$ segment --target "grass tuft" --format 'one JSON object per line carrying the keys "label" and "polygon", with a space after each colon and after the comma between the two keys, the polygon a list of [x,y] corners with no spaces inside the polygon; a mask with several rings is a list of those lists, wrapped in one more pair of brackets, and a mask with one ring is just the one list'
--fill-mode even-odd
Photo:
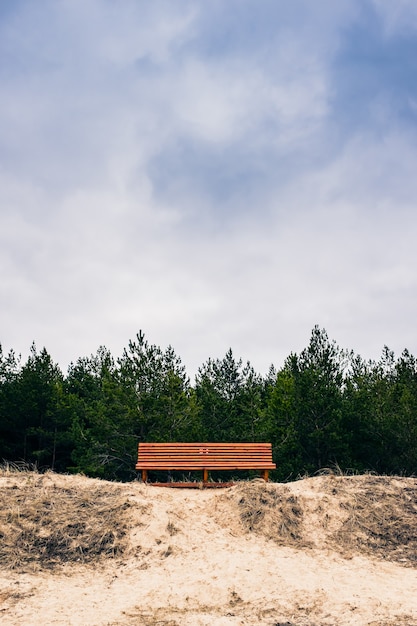
{"label": "grass tuft", "polygon": [[245,530],[249,532],[254,532],[282,544],[298,544],[302,538],[303,511],[299,503],[299,499],[286,486],[254,481],[239,483],[231,492],[231,498],[238,512],[240,520]]}
{"label": "grass tuft", "polygon": [[49,473],[44,475],[28,472],[12,472],[2,469],[1,474],[2,506],[0,510],[0,560],[3,566],[10,569],[36,569],[43,568],[52,569],[67,563],[91,563],[102,557],[113,557],[121,555],[126,550],[128,524],[126,515],[129,505],[121,495],[116,485],[102,481],[93,481],[79,477],[66,486],[61,477]]}

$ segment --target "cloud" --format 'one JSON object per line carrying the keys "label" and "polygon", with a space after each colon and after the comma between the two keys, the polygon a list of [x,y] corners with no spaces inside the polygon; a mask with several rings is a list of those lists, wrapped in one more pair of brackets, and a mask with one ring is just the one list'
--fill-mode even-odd
{"label": "cloud", "polygon": [[415,33],[416,22],[413,30],[409,22],[406,28],[386,29],[388,16],[390,12],[386,10],[387,4],[375,2],[370,4],[364,2],[361,17],[350,24],[346,29],[338,52],[333,59],[333,78],[332,82],[335,87],[332,102],[333,113],[339,127],[343,133],[362,132],[365,127],[368,132],[379,136],[392,131],[393,125],[404,126],[414,131],[416,120],[415,102],[417,94],[415,82],[411,78],[416,70],[416,59],[417,47]]}
{"label": "cloud", "polygon": [[0,191],[1,343],[24,353],[33,341],[45,346],[63,366],[105,344],[117,355],[140,328],[153,343],[173,345],[191,373],[209,357],[221,357],[229,347],[262,372],[307,344],[312,326],[318,322],[344,347],[353,347],[365,357],[376,357],[385,342],[396,350],[416,348],[413,260],[415,177],[415,9],[411,1],[392,4],[371,0],[314,3],[246,0],[119,2],[103,0],[16,2],[0,18]]}
{"label": "cloud", "polygon": [[417,8],[413,0],[400,0],[394,3],[388,2],[385,0],[373,0],[372,4],[376,14],[380,17],[384,26],[384,30],[387,36],[394,34],[409,34],[417,29]]}

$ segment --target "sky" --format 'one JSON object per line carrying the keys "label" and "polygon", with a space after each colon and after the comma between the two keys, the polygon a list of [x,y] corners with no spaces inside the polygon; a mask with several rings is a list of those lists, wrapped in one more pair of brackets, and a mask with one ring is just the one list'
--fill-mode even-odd
{"label": "sky", "polygon": [[417,2],[411,0],[92,0],[0,0],[0,341],[4,353],[12,349],[26,357],[32,343],[45,348],[65,372],[69,364],[106,346],[116,358],[141,329],[151,344],[173,347],[191,377],[210,358],[223,358],[228,349],[265,375],[271,364],[280,369],[290,352],[299,352],[308,345],[313,327],[319,324],[338,345],[369,359],[379,359],[385,344],[399,356],[405,348],[417,355],[417,275],[416,271],[417,197]]}

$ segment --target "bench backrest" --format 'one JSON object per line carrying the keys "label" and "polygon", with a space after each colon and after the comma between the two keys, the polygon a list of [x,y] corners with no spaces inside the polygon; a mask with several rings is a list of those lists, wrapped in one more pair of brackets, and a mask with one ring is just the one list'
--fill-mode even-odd
{"label": "bench backrest", "polygon": [[137,470],[155,469],[164,470],[183,470],[216,469],[222,470],[235,469],[275,469],[276,465],[272,461],[272,447],[270,443],[144,443],[140,442],[138,448],[138,461],[136,465]]}

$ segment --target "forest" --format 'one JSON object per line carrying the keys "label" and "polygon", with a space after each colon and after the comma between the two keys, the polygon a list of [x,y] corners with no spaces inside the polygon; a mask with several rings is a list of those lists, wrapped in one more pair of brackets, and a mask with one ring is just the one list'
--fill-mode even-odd
{"label": "forest", "polygon": [[334,340],[330,340],[325,329],[314,326],[308,346],[298,354],[292,352],[279,370],[272,365],[267,375],[259,375],[250,364],[236,358],[230,348],[222,359],[210,359],[200,367],[192,384],[179,357],[171,346],[165,349],[149,343],[141,330],[116,360],[104,346],[94,355],[79,358],[64,375],[45,348],[39,351],[33,343],[26,363],[12,350],[6,354],[0,349],[0,462],[35,466],[40,472],[49,469],[57,472],[78,473],[110,480],[128,481],[136,478],[135,466],[138,441],[176,442],[211,441],[267,441],[272,443],[276,471],[271,473],[272,480],[285,481],[327,470],[350,473],[374,472],[380,474],[415,475],[417,464],[417,359],[405,349],[399,358],[385,346],[378,361],[365,360],[352,351],[340,348]]}

